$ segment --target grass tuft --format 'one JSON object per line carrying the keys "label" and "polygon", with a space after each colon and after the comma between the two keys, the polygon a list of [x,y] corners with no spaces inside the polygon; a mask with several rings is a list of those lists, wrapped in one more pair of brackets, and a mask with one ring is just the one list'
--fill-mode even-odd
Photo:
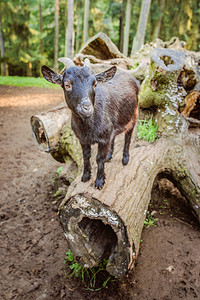
{"label": "grass tuft", "polygon": [[140,139],[145,140],[149,142],[153,142],[157,139],[158,139],[157,133],[158,127],[155,123],[153,119],[153,116],[150,116],[152,117],[148,120],[139,120],[138,123],[137,127],[138,131],[137,135],[138,139]]}
{"label": "grass tuft", "polygon": [[106,270],[106,266],[108,261],[106,259],[102,260],[98,266],[97,267],[89,268],[83,267],[76,262],[73,254],[70,249],[66,254],[66,259],[65,257],[64,263],[68,262],[69,264],[68,268],[70,269],[70,274],[65,276],[70,277],[81,278],[82,282],[84,283],[87,290],[94,291],[98,291],[106,287],[108,283],[111,279],[114,280],[114,277],[108,274]]}
{"label": "grass tuft", "polygon": [[145,227],[147,228],[151,226],[157,226],[156,223],[158,222],[158,218],[154,218],[148,211],[147,214],[146,218],[144,222]]}

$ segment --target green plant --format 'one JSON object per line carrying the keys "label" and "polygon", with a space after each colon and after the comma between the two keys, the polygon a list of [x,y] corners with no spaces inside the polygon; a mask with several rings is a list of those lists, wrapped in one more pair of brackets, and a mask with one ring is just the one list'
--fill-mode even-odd
{"label": "green plant", "polygon": [[137,62],[135,62],[134,66],[129,67],[130,71],[132,69],[136,69],[139,65],[139,63]]}
{"label": "green plant", "polygon": [[151,116],[149,120],[145,119],[146,120],[139,120],[138,123],[137,127],[138,131],[137,135],[138,139],[142,139],[147,141],[152,142],[158,138],[157,135],[158,126],[155,123],[153,119],[153,116]]}
{"label": "green plant", "polygon": [[52,196],[55,198],[59,196],[62,192],[59,190],[57,190],[55,194]]}
{"label": "green plant", "polygon": [[158,226],[156,224],[158,220],[158,219],[153,217],[150,213],[147,213],[146,220],[145,218],[144,224],[146,228],[147,228],[151,226]]}
{"label": "green plant", "polygon": [[[106,287],[107,283],[112,279],[112,276],[107,273],[106,269],[106,265],[108,261],[104,258],[97,267],[89,268],[84,267],[77,263],[75,259],[73,254],[70,249],[67,253],[66,251],[66,256],[64,262],[64,263],[68,262],[69,264],[69,268],[72,272],[66,277],[72,277],[81,278],[82,282],[86,285],[86,289],[92,291],[98,291]],[[96,286],[99,281],[97,276],[100,272],[103,277],[103,281],[101,284],[101,286],[97,288]]]}
{"label": "green plant", "polygon": [[58,176],[59,176],[63,169],[63,166],[62,166],[58,167],[58,168],[56,172]]}

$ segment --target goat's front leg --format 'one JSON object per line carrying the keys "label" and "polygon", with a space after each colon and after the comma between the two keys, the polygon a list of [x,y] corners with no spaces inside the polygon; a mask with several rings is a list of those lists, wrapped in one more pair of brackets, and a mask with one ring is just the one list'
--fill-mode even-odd
{"label": "goat's front leg", "polygon": [[82,147],[83,156],[84,164],[84,169],[83,173],[82,178],[81,177],[82,182],[86,182],[90,180],[91,170],[90,162],[91,152],[91,145],[81,145]]}
{"label": "goat's front leg", "polygon": [[104,167],[107,156],[109,152],[109,148],[110,144],[100,144],[99,142],[98,147],[98,153],[96,159],[98,167],[97,172],[97,176],[95,182],[95,187],[99,189],[101,189],[103,186],[105,182],[105,176]]}

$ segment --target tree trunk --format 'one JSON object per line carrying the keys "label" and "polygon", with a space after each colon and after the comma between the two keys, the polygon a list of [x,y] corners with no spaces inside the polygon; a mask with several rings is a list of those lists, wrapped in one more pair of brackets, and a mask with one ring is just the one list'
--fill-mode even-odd
{"label": "tree trunk", "polygon": [[80,28],[80,12],[77,12],[78,16],[77,17],[77,21],[76,36],[76,46],[75,44],[76,53],[78,53],[80,48],[80,31],[81,33]]}
{"label": "tree trunk", "polygon": [[[3,33],[1,27],[2,23],[1,22],[1,15],[0,18],[0,36],[1,52],[1,58],[3,61],[5,57],[5,53],[4,42]],[[6,63],[4,61],[0,64],[2,64],[2,75],[4,76],[8,76],[7,72]]]}
{"label": "tree trunk", "polygon": [[27,75],[28,77],[32,77],[32,64],[33,63],[29,62],[26,64],[27,68]]}
{"label": "tree trunk", "polygon": [[85,44],[87,42],[88,38],[88,30],[89,16],[90,0],[85,0],[84,18],[84,23],[83,38],[83,43]]}
{"label": "tree trunk", "polygon": [[124,26],[125,12],[125,8],[126,0],[123,0],[122,4],[121,13],[120,19],[119,32],[119,42],[118,47],[119,45],[119,49],[122,53],[123,49],[124,33]]}
{"label": "tree trunk", "polygon": [[68,22],[66,32],[66,52],[65,50],[66,57],[70,58],[72,59],[74,55],[74,0],[68,0]]}
{"label": "tree trunk", "polygon": [[[179,136],[172,139],[162,138],[154,144],[145,144],[138,148],[130,147],[130,154],[131,158],[128,166],[123,167],[121,163],[122,151],[122,139],[118,139],[115,149],[115,154],[112,161],[106,164],[106,184],[102,191],[94,190],[94,169],[92,181],[86,183],[82,183],[80,173],[70,187],[65,198],[60,208],[60,219],[71,250],[76,256],[80,258],[79,262],[88,267],[92,267],[96,265],[104,258],[108,259],[107,269],[111,274],[119,277],[124,275],[131,266],[138,254],[142,230],[151,195],[153,184],[158,174],[162,173],[173,181],[179,188],[186,197],[196,215],[200,219],[200,183],[197,171],[198,171],[197,165],[194,170],[194,161],[190,159],[190,154],[187,146]],[[197,146],[193,146],[197,152]],[[93,159],[93,165],[95,165],[95,159]]]}
{"label": "tree trunk", "polygon": [[131,54],[132,55],[136,52],[141,49],[141,48],[144,44],[145,35],[147,22],[148,20],[149,12],[150,8],[151,0],[143,0],[142,3],[140,15],[138,24],[136,36],[135,37],[133,43]]}
{"label": "tree trunk", "polygon": [[[42,7],[41,0],[39,2],[39,17],[40,31],[41,35],[43,32],[43,26],[42,11]],[[41,38],[40,41],[40,52],[43,56],[43,38]]]}
{"label": "tree trunk", "polygon": [[70,125],[70,119],[71,119],[69,111],[66,106],[59,106],[46,112],[40,113],[42,114],[32,116],[30,121],[32,129],[33,137],[39,149],[46,152],[52,154],[53,158],[60,162],[65,163],[70,157],[75,163],[79,168],[81,164],[81,147],[78,140],[77,140],[72,131]]}
{"label": "tree trunk", "polygon": [[130,22],[131,16],[131,12],[132,4],[131,0],[127,0],[126,13],[126,15],[125,19],[126,21],[125,25],[124,38],[123,51],[124,55],[128,56],[128,52],[129,38]]}
{"label": "tree trunk", "polygon": [[[198,126],[195,130],[190,130],[190,125],[187,119],[179,113],[178,108],[184,101],[184,89],[178,86],[181,71],[185,62],[185,57],[183,53],[165,49],[154,50],[149,70],[149,74],[142,83],[139,102],[141,108],[147,109],[153,106],[156,110],[155,119],[159,125],[160,139],[153,143],[139,142],[136,148],[133,141],[130,150],[130,160],[128,166],[123,166],[121,162],[122,156],[123,134],[116,138],[113,160],[105,165],[106,182],[102,190],[94,189],[94,183],[97,166],[95,160],[97,149],[93,149],[91,158],[92,172],[91,180],[86,183],[81,182],[82,168],[79,163],[78,175],[69,188],[65,198],[60,206],[59,213],[60,221],[69,244],[70,248],[81,264],[87,267],[94,267],[104,258],[108,260],[107,269],[111,274],[120,277],[124,275],[133,264],[138,254],[142,230],[151,195],[153,184],[158,175],[168,178],[177,186],[186,199],[196,217],[200,222],[200,131]],[[75,138],[66,142],[66,136],[73,136],[71,129],[64,124],[58,126],[57,151],[65,157],[69,151],[73,151],[74,161],[80,161],[80,144],[78,152],[73,145]],[[32,128],[35,133],[38,144],[43,136],[44,128],[38,120]],[[56,135],[46,128],[45,137]],[[198,90],[194,101],[197,106],[200,98]],[[68,122],[65,110],[61,109],[64,119]],[[54,124],[54,120],[59,118],[55,116],[50,123]],[[52,117],[56,113],[56,110],[51,112]],[[46,118],[53,118],[47,113]],[[63,145],[62,152],[59,145]],[[40,114],[37,119],[42,119]],[[63,127],[59,135],[60,127]],[[68,148],[71,142],[72,147]]]}
{"label": "tree trunk", "polygon": [[54,41],[54,68],[55,72],[58,72],[58,43],[59,27],[59,0],[55,0],[55,24]]}
{"label": "tree trunk", "polygon": [[152,36],[152,41],[155,41],[159,36],[161,25],[163,18],[165,10],[165,0],[160,0],[159,6],[160,8],[160,15],[154,26],[154,30]]}

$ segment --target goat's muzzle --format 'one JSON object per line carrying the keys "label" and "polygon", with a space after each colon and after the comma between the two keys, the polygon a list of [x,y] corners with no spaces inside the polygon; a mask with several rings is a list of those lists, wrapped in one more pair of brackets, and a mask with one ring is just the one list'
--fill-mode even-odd
{"label": "goat's muzzle", "polygon": [[77,110],[80,115],[84,118],[84,117],[86,118],[90,117],[93,113],[94,109],[92,104],[89,98],[83,98],[80,104],[78,105]]}

